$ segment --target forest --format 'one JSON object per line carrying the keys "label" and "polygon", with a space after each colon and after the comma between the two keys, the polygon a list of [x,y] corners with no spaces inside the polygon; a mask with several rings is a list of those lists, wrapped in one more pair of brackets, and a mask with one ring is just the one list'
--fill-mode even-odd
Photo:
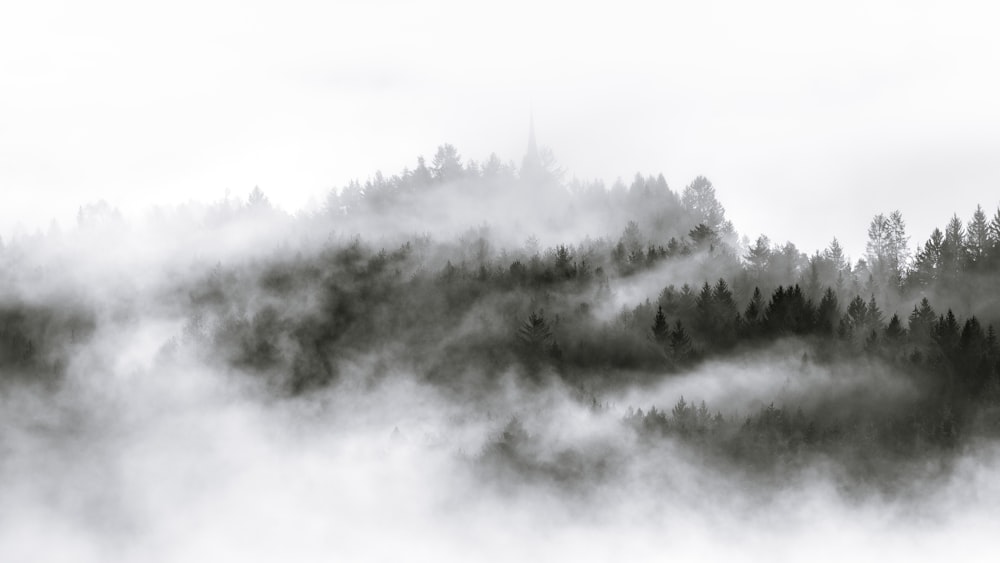
{"label": "forest", "polygon": [[[293,216],[275,207],[258,187],[244,200],[229,197],[208,205],[155,210],[141,227],[128,222],[107,202],[81,206],[74,228],[14,237],[0,247],[0,366],[5,394],[20,386],[56,389],[104,331],[138,326],[153,311],[167,326],[157,347],[156,363],[193,361],[261,387],[274,400],[296,400],[330,390],[375,386],[404,374],[458,402],[486,410],[512,376],[529,395],[558,385],[595,416],[610,417],[649,449],[678,441],[698,450],[704,462],[763,476],[793,470],[821,457],[844,463],[853,479],[890,483],[902,465],[947,457],[974,443],[1000,437],[1000,301],[1000,215],[977,207],[966,222],[956,214],[914,246],[901,213],[893,210],[871,218],[865,255],[851,259],[835,237],[826,249],[808,255],[792,244],[739,235],[708,179],[700,176],[676,191],[660,176],[635,175],[630,184],[567,181],[548,150],[531,147],[520,165],[491,156],[482,163],[463,159],[452,145],[442,145],[429,164],[421,157],[414,168],[333,189],[321,205]],[[596,457],[570,446],[555,459],[539,454],[537,436],[511,406],[478,451],[466,452],[472,465],[511,475],[572,480],[624,462],[611,451]],[[773,397],[717,405],[692,395],[664,399],[650,391],[663,383],[739,361],[784,365],[803,382],[796,392],[775,388]],[[129,237],[150,262],[115,256],[129,253]],[[812,386],[818,371],[835,383]]]}

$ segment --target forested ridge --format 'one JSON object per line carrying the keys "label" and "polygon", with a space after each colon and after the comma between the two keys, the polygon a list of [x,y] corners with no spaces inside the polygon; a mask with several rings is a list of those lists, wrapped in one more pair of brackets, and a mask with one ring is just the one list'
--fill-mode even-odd
{"label": "forested ridge", "polygon": [[[61,371],[102,324],[122,323],[138,314],[129,297],[146,290],[179,327],[158,353],[163,362],[184,354],[261,383],[279,398],[307,395],[351,378],[374,382],[405,372],[468,401],[494,393],[511,372],[527,386],[565,385],[597,413],[611,413],[647,441],[670,437],[698,444],[729,462],[768,467],[811,451],[852,457],[872,452],[905,458],[949,450],[970,440],[995,438],[1000,430],[1000,345],[995,327],[1000,320],[1000,208],[991,217],[979,206],[965,223],[956,215],[915,246],[899,211],[873,217],[865,255],[851,260],[835,238],[826,249],[807,256],[793,244],[738,236],[709,180],[701,176],[676,192],[660,177],[636,175],[630,184],[566,181],[548,151],[530,151],[519,166],[492,156],[484,162],[465,161],[447,144],[433,158],[390,178],[380,174],[331,192],[321,207],[293,217],[274,207],[258,188],[244,202],[229,198],[200,209],[159,212],[155,220],[195,230],[213,244],[235,232],[278,233],[286,238],[228,259],[178,261],[150,287],[128,289],[103,302],[59,280],[59,254],[41,251],[69,240],[129,231],[125,221],[106,203],[84,206],[71,233],[56,231],[10,240],[0,251],[0,363],[7,385],[36,381],[58,384]],[[850,379],[852,392],[808,397],[799,404],[771,402],[724,410],[689,396],[671,404],[610,405],[607,397],[628,386],[643,386],[746,357],[794,363],[799,371],[821,370]],[[530,435],[515,418],[480,455],[530,467]],[[889,373],[906,393],[887,393],[884,378],[872,376],[870,387],[856,372]]]}

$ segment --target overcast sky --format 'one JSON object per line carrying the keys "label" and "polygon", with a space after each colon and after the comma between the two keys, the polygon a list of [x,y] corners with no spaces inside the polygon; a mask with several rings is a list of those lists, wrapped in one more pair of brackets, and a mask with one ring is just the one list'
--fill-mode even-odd
{"label": "overcast sky", "polygon": [[812,251],[839,235],[855,258],[863,249],[866,225],[874,213],[900,208],[908,221],[914,246],[956,211],[966,220],[978,201],[992,214],[1000,200],[1000,45],[997,10],[988,3],[930,2],[605,2],[601,8],[578,2],[251,2],[177,1],[157,4],[95,0],[91,2],[4,2],[0,13],[0,233],[7,238],[20,222],[28,231],[54,217],[71,224],[78,205],[103,198],[132,213],[151,204],[220,199],[227,189],[242,197],[255,185],[291,212],[333,187],[380,170],[394,174],[446,141],[456,145],[464,158],[485,159],[491,152],[518,161],[525,147],[529,109],[533,106],[539,142],[550,147],[571,176],[606,179],[661,172],[676,190],[701,173],[712,180],[738,230],[753,237],[762,232]]}

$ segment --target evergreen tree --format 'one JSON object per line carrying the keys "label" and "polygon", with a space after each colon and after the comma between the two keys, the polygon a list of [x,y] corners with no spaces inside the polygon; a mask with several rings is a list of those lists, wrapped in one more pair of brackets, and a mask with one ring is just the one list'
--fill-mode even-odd
{"label": "evergreen tree", "polygon": [[822,271],[827,269],[827,262],[818,252],[810,257],[807,272],[808,276],[805,282],[805,294],[808,299],[813,300],[821,299],[820,293],[822,289],[821,283]]}
{"label": "evergreen tree", "polygon": [[555,253],[555,258],[554,267],[557,274],[560,278],[567,279],[573,277],[574,271],[572,261],[572,257],[568,248],[564,245],[557,245]]}
{"label": "evergreen tree", "polygon": [[760,235],[754,244],[744,256],[751,278],[754,282],[759,283],[768,268],[771,256],[771,244],[769,239],[764,235]]}
{"label": "evergreen tree", "polygon": [[995,357],[1000,351],[1000,342],[998,339],[997,333],[993,325],[989,324],[984,341],[985,352],[988,354]]}
{"label": "evergreen tree", "polygon": [[544,317],[544,311],[536,312],[532,311],[527,319],[518,329],[517,334],[519,339],[525,344],[531,347],[540,347],[548,342],[552,337],[551,331]]}
{"label": "evergreen tree", "polygon": [[818,331],[822,334],[831,334],[835,328],[837,322],[841,315],[837,296],[831,287],[827,289],[820,302],[817,312],[817,325]]}
{"label": "evergreen tree", "polygon": [[689,284],[685,283],[682,286],[678,294],[677,305],[677,313],[680,318],[686,322],[690,322],[694,317],[697,297],[693,289]]}
{"label": "evergreen tree", "polygon": [[741,331],[744,336],[754,336],[758,334],[763,318],[765,308],[765,304],[759,287],[755,287],[754,292],[744,312],[741,327]]}
{"label": "evergreen tree", "polygon": [[929,342],[933,334],[936,318],[936,314],[925,296],[918,305],[914,305],[914,309],[909,318],[909,331],[911,339],[916,343],[921,344]]}
{"label": "evergreen tree", "polygon": [[903,327],[900,319],[898,315],[894,314],[891,318],[885,330],[886,340],[891,343],[896,344],[900,343],[906,335],[906,331]]}
{"label": "evergreen tree", "polygon": [[780,334],[790,332],[797,334],[806,334],[814,328],[816,312],[813,305],[804,295],[799,285],[787,289],[780,287],[774,292],[765,312],[765,319],[764,324],[767,331],[773,334]]}
{"label": "evergreen tree", "polygon": [[978,205],[968,225],[966,235],[967,258],[972,266],[976,267],[982,265],[991,247],[989,224],[985,213],[981,206]]}
{"label": "evergreen tree", "polygon": [[248,196],[247,202],[247,206],[249,209],[258,210],[266,209],[270,208],[270,202],[261,189],[257,186],[255,186]]}
{"label": "evergreen tree", "polygon": [[940,279],[943,268],[944,236],[940,229],[935,228],[930,237],[917,256],[914,267],[914,274],[912,278],[920,287],[926,287]]}
{"label": "evergreen tree", "polygon": [[419,189],[430,185],[433,178],[430,171],[427,166],[423,156],[418,156],[418,164],[410,176],[412,185]]}
{"label": "evergreen tree", "polygon": [[719,246],[720,241],[716,230],[704,223],[700,223],[693,229],[689,232],[689,236],[695,249],[702,251],[712,251]]}
{"label": "evergreen tree", "polygon": [[735,344],[736,334],[736,324],[738,313],[735,301],[727,283],[724,279],[720,277],[712,292],[712,326],[715,343],[724,349]]}
{"label": "evergreen tree", "polygon": [[770,268],[772,275],[777,275],[780,279],[787,280],[795,280],[799,278],[800,273],[807,264],[808,266],[808,260],[805,254],[799,251],[797,247],[791,242],[787,242],[776,252],[772,255]]}
{"label": "evergreen tree", "polygon": [[431,174],[433,179],[439,182],[449,182],[457,180],[463,177],[465,170],[461,162],[461,158],[454,146],[450,144],[445,144],[438,147],[437,151],[432,161]]}
{"label": "evergreen tree", "polygon": [[841,272],[847,267],[847,261],[844,254],[843,249],[837,238],[834,238],[826,250],[824,250],[824,258],[831,261],[836,272]]}
{"label": "evergreen tree", "polygon": [[712,288],[706,280],[703,285],[700,292],[695,301],[696,313],[696,327],[703,337],[710,334],[712,330],[713,320],[713,293]]}
{"label": "evergreen tree", "polygon": [[962,222],[955,214],[947,225],[941,250],[942,272],[944,281],[949,282],[955,280],[960,273],[967,261],[967,249],[965,243],[965,230]]}
{"label": "evergreen tree", "polygon": [[500,159],[495,153],[491,153],[488,159],[481,167],[481,173],[482,177],[487,179],[510,180],[513,178],[512,166],[504,163]]}
{"label": "evergreen tree", "polygon": [[884,321],[883,313],[876,304],[875,296],[872,295],[867,305],[867,312],[866,325],[869,330],[881,331],[883,327]]}
{"label": "evergreen tree", "polygon": [[940,316],[938,321],[935,325],[933,331],[933,336],[935,341],[946,355],[952,356],[957,347],[960,336],[960,327],[956,317],[950,308],[945,315]]}
{"label": "evergreen tree", "polygon": [[982,354],[985,342],[986,335],[982,328],[980,323],[976,317],[973,316],[966,320],[961,333],[959,343],[960,347],[965,355],[972,357],[976,357]]}
{"label": "evergreen tree", "polygon": [[868,230],[868,240],[866,244],[867,258],[867,263],[876,275],[886,276],[890,266],[891,240],[891,231],[890,220],[885,215],[880,213],[871,220]]}
{"label": "evergreen tree", "polygon": [[689,360],[693,354],[692,345],[691,341],[686,332],[680,320],[677,320],[670,334],[670,346],[671,352],[675,360],[682,362]]}
{"label": "evergreen tree", "polygon": [[841,331],[843,335],[849,337],[856,334],[864,334],[868,318],[868,307],[865,301],[859,296],[855,296],[849,304],[841,322]]}
{"label": "evergreen tree", "polygon": [[990,256],[993,269],[1000,265],[1000,207],[999,205],[991,221],[988,228],[990,244]]}
{"label": "evergreen tree", "polygon": [[662,345],[667,345],[670,335],[670,330],[664,314],[662,307],[658,307],[652,328],[653,337],[656,342]]}
{"label": "evergreen tree", "polygon": [[725,210],[721,203],[717,200],[715,190],[710,181],[702,176],[698,176],[683,191],[680,202],[696,221],[703,224],[716,233],[723,233],[726,227]]}
{"label": "evergreen tree", "polygon": [[620,256],[615,256],[620,265],[627,265],[636,266],[642,264],[644,261],[643,249],[645,245],[645,238],[637,222],[633,221],[629,221],[620,238],[618,244]]}
{"label": "evergreen tree", "polygon": [[876,215],[871,221],[868,232],[867,253],[867,263],[877,287],[885,289],[898,286],[909,260],[908,245],[908,239],[905,229],[905,223],[898,209],[888,216],[881,214]]}

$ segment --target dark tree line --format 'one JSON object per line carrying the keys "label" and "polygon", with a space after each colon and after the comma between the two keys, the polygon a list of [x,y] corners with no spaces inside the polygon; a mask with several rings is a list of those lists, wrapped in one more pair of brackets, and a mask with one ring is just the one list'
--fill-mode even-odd
{"label": "dark tree line", "polygon": [[[445,145],[427,162],[388,178],[381,174],[331,193],[321,214],[298,220],[347,234],[294,253],[280,251],[219,265],[179,280],[163,293],[188,318],[178,348],[272,384],[282,393],[299,394],[340,381],[349,371],[361,369],[369,378],[390,377],[402,371],[439,385],[484,391],[512,368],[534,382],[556,377],[572,384],[609,388],[666,377],[705,360],[765,349],[782,340],[796,339],[809,349],[813,361],[830,363],[857,357],[871,357],[911,374],[927,402],[919,407],[921,428],[965,430],[995,403],[1000,372],[995,325],[1000,316],[995,295],[1000,272],[1000,211],[990,220],[980,207],[967,224],[955,217],[911,255],[902,214],[876,215],[871,224],[866,255],[853,263],[837,240],[809,257],[791,243],[774,244],[765,236],[740,242],[710,181],[700,176],[676,193],[661,176],[635,176],[631,183],[564,182],[549,152],[535,151],[518,167],[492,156],[483,163],[464,161],[453,146]],[[527,230],[523,245],[501,246],[477,217],[463,234],[442,240],[421,233],[404,239],[353,235],[352,226],[418,217],[441,198],[521,209],[534,221],[549,212],[553,223],[595,224],[593,239],[572,235],[545,247]],[[26,304],[11,296],[0,303],[0,366],[57,371],[67,349],[96,330],[96,315],[81,303]],[[256,189],[230,213],[216,213],[207,223],[277,217],[263,190]],[[807,433],[781,408],[750,425],[823,440],[825,420]],[[81,209],[79,229],[113,226],[122,220],[108,207]],[[31,273],[18,270],[17,244],[0,247],[7,285],[31,280]],[[664,283],[656,298],[621,306],[623,286]],[[721,421],[686,415],[663,427],[694,434]],[[641,415],[657,425],[662,413]],[[893,429],[899,418],[883,421]]]}

